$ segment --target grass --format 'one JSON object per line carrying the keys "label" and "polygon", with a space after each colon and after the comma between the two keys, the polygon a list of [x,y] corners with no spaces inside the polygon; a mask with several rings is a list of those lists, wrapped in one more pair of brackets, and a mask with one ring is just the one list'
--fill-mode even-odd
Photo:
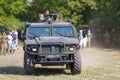
{"label": "grass", "polygon": [[[23,54],[21,54],[22,52],[18,54],[16,54],[9,56],[0,56],[0,80],[120,80],[120,52],[119,50],[115,51],[117,50],[108,51],[110,50],[103,50],[97,49],[97,51],[100,50],[100,55],[102,55],[104,59],[104,63],[100,63],[102,64],[97,66],[92,65],[94,66],[89,65],[84,67],[83,65],[82,68],[82,72],[81,74],[71,75],[69,70],[66,70],[60,67],[50,68],[47,67],[43,68],[37,67],[34,74],[32,75],[26,75],[24,74],[23,63]],[[16,61],[14,64],[13,61]],[[8,61],[5,60],[7,59]],[[93,51],[95,51],[94,49]],[[89,53],[88,54],[89,56]]]}
{"label": "grass", "polygon": [[35,73],[32,75],[26,75],[20,73],[22,72],[17,73],[19,72],[16,72],[16,69],[12,69],[9,73],[9,71],[6,73],[2,73],[2,75],[0,75],[0,80],[29,80],[27,79],[32,80],[119,80],[120,78],[120,70],[116,70],[112,69],[111,71],[111,69],[99,68],[88,67],[88,68],[83,69],[82,74],[72,75],[68,72],[70,71],[65,71],[62,69],[57,69],[53,68],[55,69],[50,69],[46,68],[40,69],[37,68]]}

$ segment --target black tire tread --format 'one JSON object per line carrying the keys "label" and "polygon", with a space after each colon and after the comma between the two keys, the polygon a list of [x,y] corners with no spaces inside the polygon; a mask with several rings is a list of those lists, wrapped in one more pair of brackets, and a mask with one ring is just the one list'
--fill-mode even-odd
{"label": "black tire tread", "polygon": [[78,52],[73,55],[74,62],[70,64],[70,69],[72,74],[80,74],[81,72],[81,59],[80,52]]}
{"label": "black tire tread", "polygon": [[[25,74],[32,74],[34,72],[35,66],[33,63],[33,56],[28,53],[25,53],[24,56],[24,70]],[[29,62],[26,61],[29,60]]]}

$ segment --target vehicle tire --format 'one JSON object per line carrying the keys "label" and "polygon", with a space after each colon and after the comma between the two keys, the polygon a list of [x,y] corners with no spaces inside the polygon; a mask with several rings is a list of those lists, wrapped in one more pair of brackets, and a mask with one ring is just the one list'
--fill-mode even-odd
{"label": "vehicle tire", "polygon": [[25,53],[24,56],[24,68],[25,74],[32,74],[34,72],[35,68],[35,64],[33,64],[34,57],[30,54],[29,53]]}
{"label": "vehicle tire", "polygon": [[73,54],[73,61],[75,62],[71,63],[70,64],[70,70],[72,74],[80,74],[81,72],[81,59],[80,52],[76,52],[78,53]]}

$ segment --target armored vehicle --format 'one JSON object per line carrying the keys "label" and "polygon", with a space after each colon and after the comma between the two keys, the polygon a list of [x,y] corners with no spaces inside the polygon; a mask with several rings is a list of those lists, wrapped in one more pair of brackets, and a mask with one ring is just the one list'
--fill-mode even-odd
{"label": "armored vehicle", "polygon": [[51,65],[55,66],[62,65],[66,65],[70,70],[72,74],[76,74],[81,73],[81,65],[80,50],[79,41],[77,37],[77,32],[75,28],[72,24],[71,22],[55,21],[52,22],[48,21],[44,21],[46,22],[34,23],[30,23],[26,24],[25,33],[24,48],[23,46],[24,52],[24,70],[26,74],[32,74],[35,68],[35,64],[41,64],[41,66],[47,66]]}

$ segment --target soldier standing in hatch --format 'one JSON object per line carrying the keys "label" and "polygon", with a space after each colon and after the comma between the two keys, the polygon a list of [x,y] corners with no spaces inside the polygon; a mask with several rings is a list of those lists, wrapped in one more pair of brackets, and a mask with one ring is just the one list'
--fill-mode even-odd
{"label": "soldier standing in hatch", "polygon": [[0,53],[5,55],[6,53],[6,45],[7,47],[6,41],[7,37],[5,33],[6,32],[3,32],[1,38],[0,36],[1,40],[1,49]]}
{"label": "soldier standing in hatch", "polygon": [[43,21],[47,21],[48,19],[49,14],[49,10],[47,10],[44,12],[44,16],[45,20]]}

